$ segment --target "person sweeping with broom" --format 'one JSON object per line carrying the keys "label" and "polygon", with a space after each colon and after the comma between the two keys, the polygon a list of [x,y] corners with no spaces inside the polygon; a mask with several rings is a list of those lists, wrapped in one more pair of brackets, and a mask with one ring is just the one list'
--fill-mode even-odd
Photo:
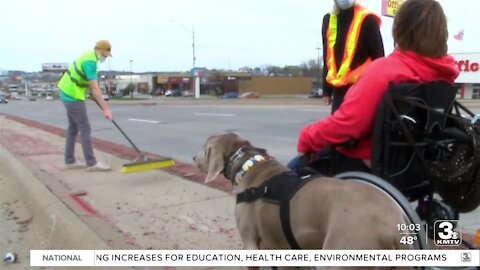
{"label": "person sweeping with broom", "polygon": [[[85,52],[72,63],[62,77],[58,84],[60,98],[63,102],[66,109],[68,120],[68,127],[66,135],[65,152],[65,166],[70,169],[77,168],[86,168],[86,171],[106,171],[110,170],[110,166],[97,161],[92,148],[91,139],[91,128],[87,114],[85,102],[87,89],[91,89],[92,93],[92,97],[100,106],[106,119],[112,122],[112,114],[107,103],[103,100],[97,77],[97,62],[103,63],[107,57],[111,57],[111,44],[106,40],[100,40],[96,44],[93,50]],[[74,153],[76,137],[80,132],[80,141],[82,146],[85,162],[76,160]]]}

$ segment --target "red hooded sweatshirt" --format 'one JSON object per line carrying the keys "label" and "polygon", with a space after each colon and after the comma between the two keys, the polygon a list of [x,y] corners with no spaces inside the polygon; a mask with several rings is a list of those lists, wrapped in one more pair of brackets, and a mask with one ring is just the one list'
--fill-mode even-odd
{"label": "red hooded sweatshirt", "polygon": [[410,51],[395,50],[392,54],[385,58],[378,59],[373,62],[354,85],[348,91],[340,108],[333,114],[324,119],[304,127],[300,132],[297,147],[299,153],[309,153],[318,151],[329,145],[342,143],[352,139],[357,140],[358,144],[354,149],[336,148],[339,152],[349,157],[366,160],[370,160],[371,154],[371,132],[377,107],[386,92],[390,82],[397,83],[403,82],[418,83],[426,83],[436,81],[444,81],[452,83],[460,73],[452,57],[447,55],[439,58],[434,58],[422,56]]}

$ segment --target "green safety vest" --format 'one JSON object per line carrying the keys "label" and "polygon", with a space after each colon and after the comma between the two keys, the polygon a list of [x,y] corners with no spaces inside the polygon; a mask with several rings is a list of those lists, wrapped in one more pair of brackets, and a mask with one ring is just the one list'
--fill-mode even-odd
{"label": "green safety vest", "polygon": [[85,100],[86,96],[86,91],[89,86],[89,82],[85,74],[82,69],[82,63],[88,61],[92,61],[97,62],[97,57],[95,51],[91,50],[83,54],[72,63],[62,77],[58,84],[58,88],[67,95],[75,99],[80,100]]}

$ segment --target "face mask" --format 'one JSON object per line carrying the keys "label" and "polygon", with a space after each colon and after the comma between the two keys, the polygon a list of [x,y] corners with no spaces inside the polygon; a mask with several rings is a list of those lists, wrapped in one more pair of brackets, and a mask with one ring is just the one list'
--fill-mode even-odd
{"label": "face mask", "polygon": [[106,57],[99,53],[97,53],[97,57],[98,61],[100,61],[102,64],[106,59]]}
{"label": "face mask", "polygon": [[355,0],[335,0],[335,1],[337,4],[339,8],[343,10],[348,9],[354,6],[355,2]]}

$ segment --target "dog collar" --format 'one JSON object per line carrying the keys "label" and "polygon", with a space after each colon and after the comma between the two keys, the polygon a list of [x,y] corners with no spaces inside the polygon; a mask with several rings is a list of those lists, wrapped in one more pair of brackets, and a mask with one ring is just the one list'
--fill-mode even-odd
{"label": "dog collar", "polygon": [[[242,147],[241,147],[231,156],[230,157],[227,162],[223,172],[225,177],[225,178],[230,179],[229,176],[231,168],[232,170],[232,165],[240,159],[245,155],[245,151],[243,150],[247,147],[244,146]],[[231,179],[232,181],[233,183],[233,179]]]}
{"label": "dog collar", "polygon": [[257,154],[245,161],[238,172],[236,173],[234,178],[232,181],[234,185],[238,185],[238,184],[243,177],[254,165],[258,163],[266,160],[266,159],[263,155]]}

